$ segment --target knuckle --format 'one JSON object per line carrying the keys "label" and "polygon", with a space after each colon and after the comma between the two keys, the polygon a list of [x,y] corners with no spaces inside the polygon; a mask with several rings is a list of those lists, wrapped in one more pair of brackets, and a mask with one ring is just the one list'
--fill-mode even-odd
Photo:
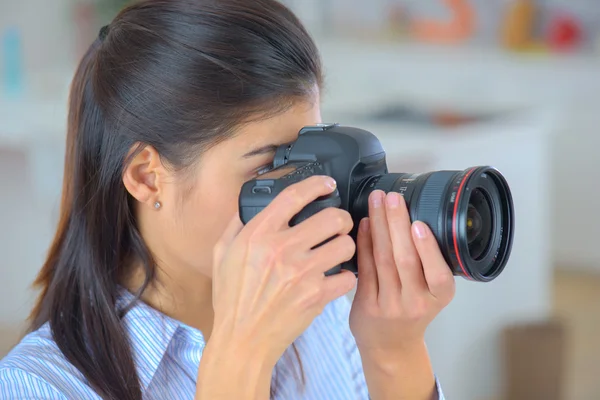
{"label": "knuckle", "polygon": [[343,227],[343,232],[346,233],[350,232],[354,226],[354,221],[351,215],[348,211],[341,209],[340,209],[342,216],[344,224]]}
{"label": "knuckle", "polygon": [[285,290],[292,290],[296,288],[302,281],[302,275],[297,268],[291,268],[282,264],[278,264],[279,270],[281,277],[282,286],[283,286]]}
{"label": "knuckle", "polygon": [[350,214],[346,211],[339,208],[331,207],[324,210],[323,211],[326,223],[337,231],[349,231],[351,228],[352,220]]}
{"label": "knuckle", "polygon": [[435,287],[441,288],[445,288],[450,286],[453,285],[454,281],[453,276],[449,273],[436,273],[429,279],[431,280],[430,284]]}
{"label": "knuckle", "polygon": [[354,240],[351,236],[347,235],[345,235],[340,237],[340,241],[341,253],[345,256],[347,260],[353,257],[356,251],[356,244]]}
{"label": "knuckle", "polygon": [[331,214],[335,215],[333,217],[333,224],[337,230],[339,230],[343,229],[346,224],[346,219],[341,209],[333,208],[334,212]]}
{"label": "knuckle", "polygon": [[455,281],[453,275],[449,273],[439,273],[432,276],[428,279],[428,284],[432,293],[438,297],[442,297],[445,299],[450,299],[454,296],[455,288]]}
{"label": "knuckle", "polygon": [[221,254],[225,248],[225,245],[223,241],[222,240],[218,240],[215,244],[213,250],[215,254]]}
{"label": "knuckle", "polygon": [[212,253],[214,263],[221,262],[223,257],[224,256],[226,251],[226,247],[224,243],[219,241],[214,245],[213,250],[213,255]]}
{"label": "knuckle", "polygon": [[414,254],[410,253],[405,253],[398,256],[397,262],[399,266],[414,266],[420,264],[420,260],[419,257]]}
{"label": "knuckle", "polygon": [[330,223],[336,219],[337,215],[337,208],[331,207],[329,207],[322,210],[318,213],[319,217],[323,219],[323,223],[324,222]]}
{"label": "knuckle", "polygon": [[298,189],[297,185],[292,185],[288,187],[279,195],[282,197],[282,201],[289,205],[297,205],[301,203],[302,202],[302,198],[299,190]]}
{"label": "knuckle", "polygon": [[395,262],[392,255],[390,254],[385,253],[381,251],[375,251],[374,253],[374,257],[375,263],[379,266],[390,266],[394,265],[395,267]]}
{"label": "knuckle", "polygon": [[323,303],[322,298],[323,300],[323,295],[321,291],[316,284],[311,287],[307,288],[304,292],[304,296],[301,297],[301,307],[306,309],[310,308],[314,308],[315,306],[319,306]]}

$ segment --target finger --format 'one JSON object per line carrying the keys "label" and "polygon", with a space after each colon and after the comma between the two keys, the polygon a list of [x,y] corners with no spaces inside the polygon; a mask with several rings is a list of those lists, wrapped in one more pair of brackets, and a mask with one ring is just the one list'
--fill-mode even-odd
{"label": "finger", "polygon": [[323,300],[326,304],[348,293],[356,286],[357,282],[355,275],[351,272],[343,269],[340,273],[329,276],[323,278]]}
{"label": "finger", "polygon": [[328,176],[312,176],[308,178],[287,187],[272,200],[270,204],[247,224],[253,227],[252,229],[273,231],[273,229],[280,230],[289,227],[289,221],[307,205],[319,197],[331,194],[336,189],[336,183],[334,179]]}
{"label": "finger", "polygon": [[447,264],[440,250],[434,235],[426,224],[417,220],[412,226],[412,232],[416,248],[420,256],[422,262],[424,274],[429,291],[432,295],[447,304],[454,296],[455,288],[455,281],[451,270]]}
{"label": "finger", "polygon": [[354,240],[348,235],[342,235],[334,238],[330,241],[310,251],[305,264],[307,269],[313,269],[319,273],[323,273],[344,262],[351,260],[355,254],[356,248]]}
{"label": "finger", "polygon": [[385,203],[385,193],[380,190],[374,190],[369,197],[369,213],[370,229],[373,246],[373,254],[377,271],[379,295],[379,300],[384,302],[389,300],[397,295],[401,287],[401,281],[395,263],[386,214]]}
{"label": "finger", "polygon": [[394,258],[402,285],[403,291],[410,293],[422,293],[427,291],[427,286],[419,253],[415,247],[411,233],[411,223],[409,214],[404,199],[400,194],[394,192],[388,194],[386,198],[387,221],[388,221],[393,249]]}
{"label": "finger", "polygon": [[213,251],[213,266],[215,267],[221,264],[225,253],[244,226],[240,219],[238,211],[236,212],[225,229],[222,233],[221,236],[215,245]]}
{"label": "finger", "polygon": [[363,218],[360,223],[357,238],[357,253],[358,275],[358,279],[356,296],[368,299],[377,299],[378,291],[377,271],[375,261],[373,255],[373,245],[369,226],[370,224],[369,218]]}
{"label": "finger", "polygon": [[347,211],[338,208],[330,207],[319,212],[305,220],[299,224],[292,227],[284,234],[289,235],[291,243],[295,243],[304,250],[309,250],[329,239],[338,235],[346,235],[352,230],[354,223],[351,216]]}

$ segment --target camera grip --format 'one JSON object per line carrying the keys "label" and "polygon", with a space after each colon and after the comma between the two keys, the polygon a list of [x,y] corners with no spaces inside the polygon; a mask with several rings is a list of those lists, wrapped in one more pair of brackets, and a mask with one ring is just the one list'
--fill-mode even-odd
{"label": "camera grip", "polygon": [[[290,222],[291,227],[300,223],[326,208],[332,207],[341,208],[341,199],[337,190],[337,188],[332,194],[320,197],[306,206],[302,211],[292,218]],[[325,276],[329,276],[341,272],[341,265],[338,265],[325,272]],[[336,237],[334,236],[315,246],[315,248],[320,247]]]}
{"label": "camera grip", "polygon": [[[297,168],[293,172],[276,179],[262,179],[246,182],[242,187],[239,199],[239,212],[242,223],[246,224],[253,218],[268,206],[269,203],[287,187],[310,176],[315,175],[317,172],[322,173],[322,166],[318,163],[310,163]],[[308,204],[289,221],[289,226],[293,226],[297,225],[326,208],[333,207],[338,208],[342,207],[342,200],[338,189],[336,188],[331,194],[324,196],[318,198]],[[345,265],[338,265],[325,272],[326,276],[332,275],[341,272]],[[321,246],[334,238],[334,236],[315,246],[315,248]]]}
{"label": "camera grip", "polygon": [[341,200],[337,188],[334,192],[329,195],[320,197],[315,200],[307,205],[297,214],[290,220],[290,226],[296,225],[300,223],[321,211],[325,209],[330,207],[334,207],[338,208],[341,207]]}

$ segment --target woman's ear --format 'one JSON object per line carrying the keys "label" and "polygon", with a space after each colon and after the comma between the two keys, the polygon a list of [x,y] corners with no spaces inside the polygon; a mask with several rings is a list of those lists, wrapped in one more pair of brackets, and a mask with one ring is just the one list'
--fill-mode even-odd
{"label": "woman's ear", "polygon": [[130,162],[126,167],[123,174],[123,182],[127,191],[139,202],[155,209],[155,204],[159,201],[167,172],[162,163],[159,155],[155,148],[151,146],[144,146],[139,151],[140,145],[138,144],[133,146],[128,155],[133,157]]}

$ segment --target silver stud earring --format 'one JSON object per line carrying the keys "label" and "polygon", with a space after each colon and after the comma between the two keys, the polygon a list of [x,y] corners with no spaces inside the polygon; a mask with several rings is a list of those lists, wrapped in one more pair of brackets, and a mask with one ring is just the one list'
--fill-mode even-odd
{"label": "silver stud earring", "polygon": [[161,204],[161,203],[157,201],[157,202],[154,203],[154,208],[158,210],[159,208],[160,210]]}

